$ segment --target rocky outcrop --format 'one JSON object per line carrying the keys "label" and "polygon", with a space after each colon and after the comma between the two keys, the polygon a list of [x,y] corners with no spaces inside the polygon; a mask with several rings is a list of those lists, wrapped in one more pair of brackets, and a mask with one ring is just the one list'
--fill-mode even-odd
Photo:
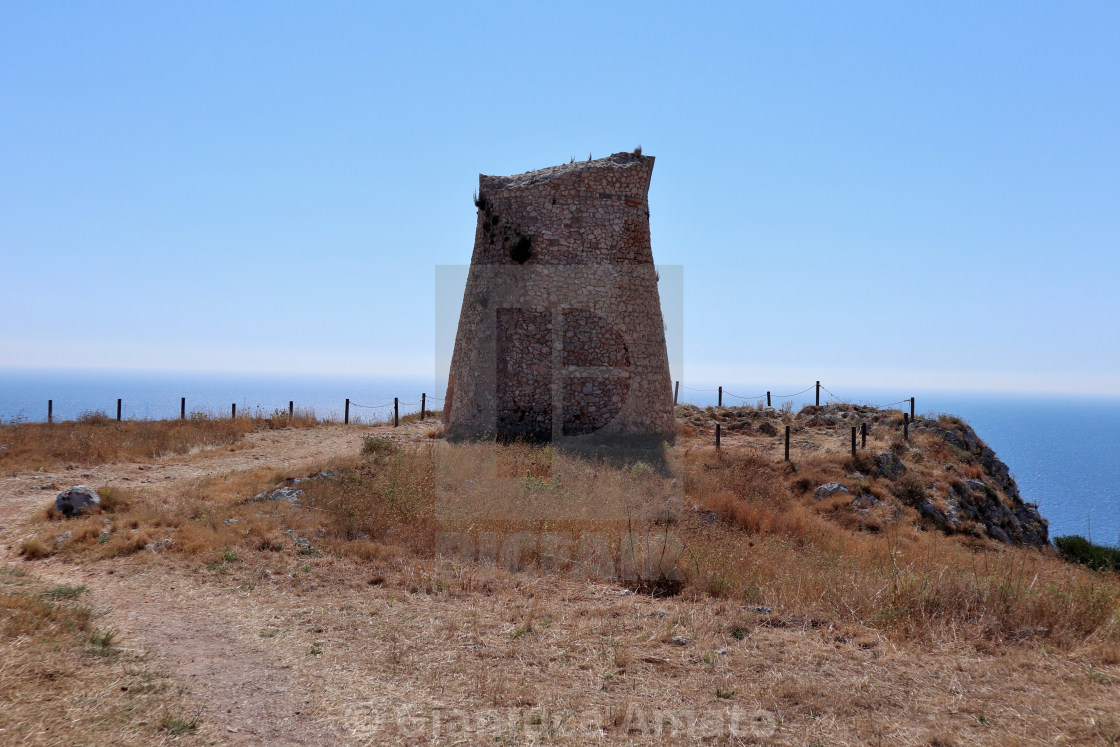
{"label": "rocky outcrop", "polygon": [[[946,502],[958,514],[983,526],[989,536],[1004,543],[1038,546],[1049,544],[1048,521],[1039,512],[1037,504],[1024,502],[1008,467],[969,425],[957,418],[945,417],[934,419],[920,416],[916,418],[913,430],[917,433],[927,433],[941,440],[948,446],[956,450],[956,456],[963,462],[978,465],[982,471],[982,479],[957,480],[949,483],[949,495],[944,496]],[[954,521],[960,517],[949,515],[939,525],[952,530]]]}
{"label": "rocky outcrop", "polygon": [[[754,406],[701,408],[687,403],[675,407],[679,423],[706,431],[721,423],[723,432],[744,440],[780,438],[787,424],[795,437],[795,454],[821,450],[820,442],[846,443],[851,427],[865,426],[868,434],[889,440],[889,450],[851,460],[847,482],[853,497],[851,505],[856,512],[866,512],[880,502],[874,496],[856,489],[857,481],[872,481],[888,489],[895,499],[914,510],[920,523],[946,532],[986,537],[1008,544],[1043,546],[1049,544],[1048,523],[1041,515],[1036,504],[1024,501],[1008,467],[965,421],[949,416],[916,418],[910,429],[910,442],[902,440],[903,412],[847,403],[836,403],[805,407],[796,413],[769,407]],[[818,500],[839,493],[838,483],[802,485]]]}

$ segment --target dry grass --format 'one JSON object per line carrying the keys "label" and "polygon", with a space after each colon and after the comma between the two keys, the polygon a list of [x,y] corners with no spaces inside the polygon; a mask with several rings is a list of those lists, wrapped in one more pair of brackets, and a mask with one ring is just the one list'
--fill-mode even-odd
{"label": "dry grass", "polygon": [[[1036,639],[1068,648],[1094,638],[1120,643],[1120,575],[1088,572],[1061,560],[1051,549],[1014,548],[965,536],[954,537],[923,528],[915,510],[906,501],[889,499],[892,486],[863,463],[837,451],[808,456],[794,465],[771,461],[750,448],[718,454],[713,449],[694,449],[685,456],[688,500],[717,513],[725,522],[688,534],[689,562],[685,570],[694,586],[707,592],[775,607],[793,616],[864,625],[905,637],[935,641],[1016,641]],[[902,480],[924,485],[931,475],[945,472],[944,461],[919,462],[910,455],[911,470]],[[844,483],[852,493],[816,500],[811,489],[828,482]],[[854,495],[874,496],[876,503],[860,511],[853,506]]]}
{"label": "dry grass", "polygon": [[150,460],[169,455],[184,454],[236,444],[247,434],[258,430],[313,427],[319,423],[312,414],[297,412],[293,418],[279,412],[267,417],[221,418],[197,415],[185,420],[137,421],[133,420],[117,422],[100,413],[87,414],[77,421],[51,424],[39,423],[20,423],[0,425],[0,441],[8,446],[0,452],[0,471],[41,469],[69,462],[88,466],[121,460]]}
{"label": "dry grass", "polygon": [[[820,619],[867,626],[903,637],[936,641],[1041,641],[1067,648],[1091,639],[1120,645],[1120,577],[1070,565],[1051,551],[1011,548],[967,536],[960,539],[924,529],[910,504],[892,497],[897,487],[845,453],[821,451],[793,465],[774,461],[756,449],[685,448],[682,463],[661,470],[640,461],[623,467],[526,444],[401,444],[368,438],[361,454],[320,466],[331,471],[312,480],[258,469],[203,480],[170,498],[152,499],[139,490],[113,491],[102,515],[74,521],[52,521],[22,544],[23,556],[111,557],[135,554],[154,542],[171,541],[159,552],[225,567],[227,552],[241,559],[335,555],[380,560],[403,556],[495,563],[512,570],[537,568],[618,581],[637,589],[678,590],[770,606],[795,619]],[[942,474],[946,466],[935,458],[919,461],[910,453],[908,479],[923,485],[922,470]],[[284,484],[303,491],[298,503],[253,498]],[[816,501],[811,487],[831,481],[847,484],[851,493]],[[853,495],[873,496],[876,505],[857,511]],[[712,511],[720,521],[705,520],[701,510]]]}
{"label": "dry grass", "polygon": [[[797,459],[784,464],[773,438],[756,429],[735,434],[721,453],[685,434],[664,463],[611,464],[526,444],[450,444],[418,435],[411,443],[383,432],[345,457],[287,473],[265,468],[217,475],[169,491],[117,490],[100,516],[66,521],[43,515],[24,547],[66,560],[127,569],[131,583],[161,587],[188,583],[193,602],[270,649],[311,691],[346,695],[322,698],[323,716],[347,727],[354,740],[401,738],[401,719],[415,719],[402,735],[422,740],[437,727],[468,742],[531,739],[576,743],[597,739],[653,743],[697,738],[689,718],[763,717],[757,737],[787,743],[1010,744],[1058,740],[1101,744],[1120,736],[1117,689],[1120,683],[1119,576],[1068,564],[1051,551],[1008,547],[966,532],[951,536],[921,526],[915,509],[862,456],[853,460],[836,434],[799,423]],[[976,466],[924,433],[906,445],[886,431],[872,435],[867,452],[894,450],[902,455],[910,476],[934,497]],[[253,498],[281,484],[305,491],[298,504]],[[816,501],[813,488],[832,480],[852,491]],[[629,589],[681,593],[668,599],[623,592]],[[662,577],[681,579],[678,586],[641,584]],[[875,498],[862,510],[852,504],[856,494]],[[163,538],[172,543],[158,552],[142,548]]]}
{"label": "dry grass", "polygon": [[170,687],[165,674],[147,669],[143,659],[118,647],[115,632],[96,627],[97,614],[81,602],[85,587],[51,586],[10,565],[0,566],[0,643],[5,651],[0,666],[0,741],[6,744],[52,744],[81,742],[95,744],[159,744],[174,736],[193,732],[198,722],[185,712],[181,696]]}

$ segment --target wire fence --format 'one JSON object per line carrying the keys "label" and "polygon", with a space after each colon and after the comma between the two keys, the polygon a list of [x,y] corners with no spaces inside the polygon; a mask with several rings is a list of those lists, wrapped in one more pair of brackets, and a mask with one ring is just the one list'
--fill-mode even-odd
{"label": "wire fence", "polygon": [[[776,394],[770,391],[755,395],[743,395],[725,390],[722,385],[712,389],[691,387],[676,381],[673,390],[674,406],[680,403],[680,390],[717,395],[717,408],[725,409],[724,394],[742,403],[756,403],[760,407],[764,400],[767,407],[772,407],[775,400],[791,400],[815,390],[815,405],[820,406],[822,392],[835,403],[845,401],[818,381],[802,390],[789,394]],[[373,413],[392,408],[391,417],[394,427],[399,427],[401,419],[401,408],[419,407],[419,420],[425,420],[432,411],[428,404],[432,400],[443,404],[444,398],[428,395],[425,391],[418,401],[402,402],[399,397],[394,397],[393,401],[380,404],[365,404],[346,398],[343,411],[343,424],[351,424],[351,407],[369,411]],[[915,416],[915,397],[911,397],[893,402],[867,406],[883,409],[897,405],[909,404],[909,413],[904,413],[904,428],[907,439],[909,427]],[[116,421],[123,421],[123,398],[118,398],[116,402]],[[180,419],[187,419],[187,397],[180,397]],[[47,423],[54,423],[53,400],[47,400]],[[292,419],[296,416],[295,400],[289,400],[287,416]],[[715,430],[716,446],[720,447],[721,435],[721,426],[716,423]],[[237,418],[237,403],[231,403],[230,418]],[[786,455],[788,460],[789,427],[786,431]],[[387,412],[384,420],[374,422],[388,422],[390,418]],[[854,451],[855,437],[853,428],[852,442]]]}
{"label": "wire fence", "polygon": [[[773,407],[773,400],[789,400],[815,390],[814,406],[821,406],[821,395],[822,391],[835,403],[845,403],[850,401],[841,398],[817,381],[812,385],[794,394],[775,394],[769,391],[760,395],[744,396],[733,393],[720,386],[714,389],[705,389],[689,387],[677,381],[674,385],[674,406],[680,404],[680,389],[700,393],[717,393],[716,409],[729,409],[724,404],[723,396],[727,395],[740,401],[749,403],[757,401],[759,407],[764,399],[767,407]],[[909,397],[895,402],[876,404],[865,403],[865,406],[881,410],[901,404],[909,404],[909,412],[903,412],[902,426],[904,439],[909,441],[909,428],[915,417],[915,397]],[[861,423],[850,427],[850,447],[853,458],[857,455],[857,441],[866,447],[867,423]],[[786,425],[784,431],[784,460],[790,462],[790,449],[791,425]],[[714,424],[714,443],[717,450],[722,448],[722,424],[718,422]]]}
{"label": "wire fence", "polygon": [[[413,402],[403,402],[395,397],[392,402],[374,405],[358,403],[348,398],[344,400],[343,417],[343,424],[351,424],[350,407],[368,410],[374,412],[388,408],[392,408],[391,418],[395,426],[399,426],[401,418],[401,408],[419,407],[419,420],[425,420],[433,411],[429,405],[430,401],[444,402],[443,398],[422,393],[420,400]],[[184,420],[200,416],[211,417],[212,411],[201,413],[197,411],[187,412],[187,397],[180,397],[179,419]],[[256,414],[248,414],[243,406],[241,417],[272,417],[283,416],[283,409],[277,408],[269,415],[263,414],[257,405]],[[115,420],[119,422],[136,419],[124,416],[124,398],[117,398]],[[55,422],[54,407],[54,399],[47,399],[46,423],[51,424]],[[294,400],[289,400],[286,416],[293,419],[297,417],[296,404]],[[237,403],[231,403],[229,413],[230,419],[236,419],[238,415]],[[89,411],[98,417],[112,419],[107,413]]]}
{"label": "wire fence", "polygon": [[[741,402],[766,402],[767,407],[773,406],[773,400],[786,400],[795,398],[815,390],[815,405],[821,406],[821,392],[829,396],[824,401],[843,402],[852,402],[852,400],[843,399],[834,393],[818,381],[802,390],[791,394],[776,394],[770,391],[756,395],[746,396],[734,393],[720,386],[714,389],[693,388],[676,381],[674,385],[674,405],[681,404],[680,390],[709,394],[713,393],[717,394],[717,402],[716,407],[724,408],[724,394]],[[897,401],[883,404],[861,403],[867,406],[882,409],[901,404],[910,404],[909,417],[912,421],[915,416],[915,397],[910,397]]]}

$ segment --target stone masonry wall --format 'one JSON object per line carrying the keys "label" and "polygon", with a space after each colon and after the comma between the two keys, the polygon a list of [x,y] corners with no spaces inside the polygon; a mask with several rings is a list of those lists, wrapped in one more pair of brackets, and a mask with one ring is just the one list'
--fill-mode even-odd
{"label": "stone masonry wall", "polygon": [[672,396],[664,329],[650,240],[647,196],[654,158],[620,152],[604,159],[569,164],[507,177],[480,175],[475,242],[453,355],[445,415],[451,436],[496,435],[555,440],[571,437],[670,436],[674,430]]}

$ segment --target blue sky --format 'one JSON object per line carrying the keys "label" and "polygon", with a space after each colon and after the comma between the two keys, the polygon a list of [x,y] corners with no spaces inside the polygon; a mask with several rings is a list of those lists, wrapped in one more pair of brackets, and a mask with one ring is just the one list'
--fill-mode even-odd
{"label": "blue sky", "polygon": [[475,219],[471,197],[479,172],[505,174],[633,148],[658,157],[650,197],[654,258],[684,268],[684,379],[697,383],[791,385],[819,378],[841,385],[1120,392],[1120,84],[1120,7],[1113,3],[741,3],[703,6],[665,3],[246,3],[3,3],[0,7],[0,278],[0,365],[328,372],[426,376],[433,370],[435,266],[469,263]]}

